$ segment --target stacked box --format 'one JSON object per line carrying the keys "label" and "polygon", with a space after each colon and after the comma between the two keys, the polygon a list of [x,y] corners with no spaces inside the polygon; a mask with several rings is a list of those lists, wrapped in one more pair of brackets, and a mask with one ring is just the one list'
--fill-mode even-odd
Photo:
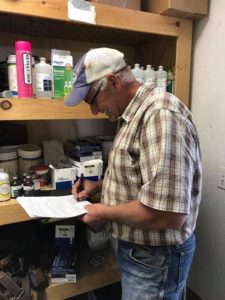
{"label": "stacked box", "polygon": [[78,257],[79,252],[76,246],[71,248],[59,248],[58,254],[55,256],[52,267],[51,274],[51,282],[56,283],[69,283],[76,282],[77,275]]}
{"label": "stacked box", "polygon": [[99,159],[98,159],[87,161],[82,162],[76,161],[70,158],[68,158],[70,163],[71,163],[75,166],[76,170],[76,178],[80,178],[82,173],[84,178],[94,181],[96,181],[100,180],[103,174],[103,160]]}
{"label": "stacked box", "polygon": [[68,156],[74,160],[79,162],[83,162],[91,160],[100,159],[102,159],[102,146],[100,142],[99,141],[95,141],[92,139],[81,139],[74,141],[69,139],[65,145],[65,151]]}
{"label": "stacked box", "polygon": [[57,254],[54,259],[51,272],[51,281],[55,283],[57,282],[62,283],[76,282],[77,274],[76,269],[77,269],[79,253],[79,247],[78,243],[75,239],[75,225],[61,225],[55,225],[55,246],[57,250]]}
{"label": "stacked box", "polygon": [[76,179],[76,167],[71,164],[67,164],[65,165],[50,165],[51,171],[51,181],[54,189],[58,190],[63,189],[71,189]]}

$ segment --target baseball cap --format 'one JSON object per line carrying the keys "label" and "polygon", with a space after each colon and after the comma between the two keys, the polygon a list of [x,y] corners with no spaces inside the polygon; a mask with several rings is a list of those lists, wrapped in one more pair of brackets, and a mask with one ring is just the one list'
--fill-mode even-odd
{"label": "baseball cap", "polygon": [[66,97],[64,104],[70,106],[74,106],[80,104],[85,98],[90,88],[92,83],[104,77],[105,75],[116,72],[120,70],[126,66],[123,53],[115,49],[109,48],[96,48],[90,50],[85,54],[81,57],[74,68],[75,81],[71,93]]}

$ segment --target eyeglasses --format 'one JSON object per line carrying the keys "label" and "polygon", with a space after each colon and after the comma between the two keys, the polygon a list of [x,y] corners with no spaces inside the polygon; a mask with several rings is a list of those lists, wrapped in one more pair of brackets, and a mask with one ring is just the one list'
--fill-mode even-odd
{"label": "eyeglasses", "polygon": [[92,100],[85,100],[85,102],[91,106],[96,106],[96,99],[98,95],[100,92],[102,84],[99,84],[99,85],[94,95],[91,99]]}

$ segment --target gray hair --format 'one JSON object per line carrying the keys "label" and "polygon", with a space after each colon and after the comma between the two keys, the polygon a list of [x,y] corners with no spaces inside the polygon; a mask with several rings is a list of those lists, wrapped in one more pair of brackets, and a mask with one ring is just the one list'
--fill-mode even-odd
{"label": "gray hair", "polygon": [[[134,75],[133,74],[128,66],[125,66],[123,69],[116,72],[115,73],[125,84],[129,84],[133,82],[135,79]],[[93,88],[96,90],[100,87],[101,92],[102,91],[106,88],[107,84],[107,79],[108,78],[104,77],[98,80],[93,84]]]}

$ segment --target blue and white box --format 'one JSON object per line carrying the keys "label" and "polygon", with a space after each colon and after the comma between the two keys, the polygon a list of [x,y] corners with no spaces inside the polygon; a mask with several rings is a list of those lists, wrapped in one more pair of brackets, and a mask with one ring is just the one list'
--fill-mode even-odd
{"label": "blue and white box", "polygon": [[76,179],[76,169],[74,165],[70,164],[68,165],[63,165],[65,166],[58,165],[60,166],[54,165],[55,166],[52,165],[50,166],[51,170],[51,181],[54,189],[58,190],[59,189],[70,189],[74,183]]}
{"label": "blue and white box", "polygon": [[88,161],[81,162],[73,160],[69,158],[68,160],[75,166],[76,170],[76,174],[77,178],[81,177],[81,174],[83,174],[84,178],[95,181],[97,181],[102,178],[103,172],[103,160],[99,159],[92,160]]}

